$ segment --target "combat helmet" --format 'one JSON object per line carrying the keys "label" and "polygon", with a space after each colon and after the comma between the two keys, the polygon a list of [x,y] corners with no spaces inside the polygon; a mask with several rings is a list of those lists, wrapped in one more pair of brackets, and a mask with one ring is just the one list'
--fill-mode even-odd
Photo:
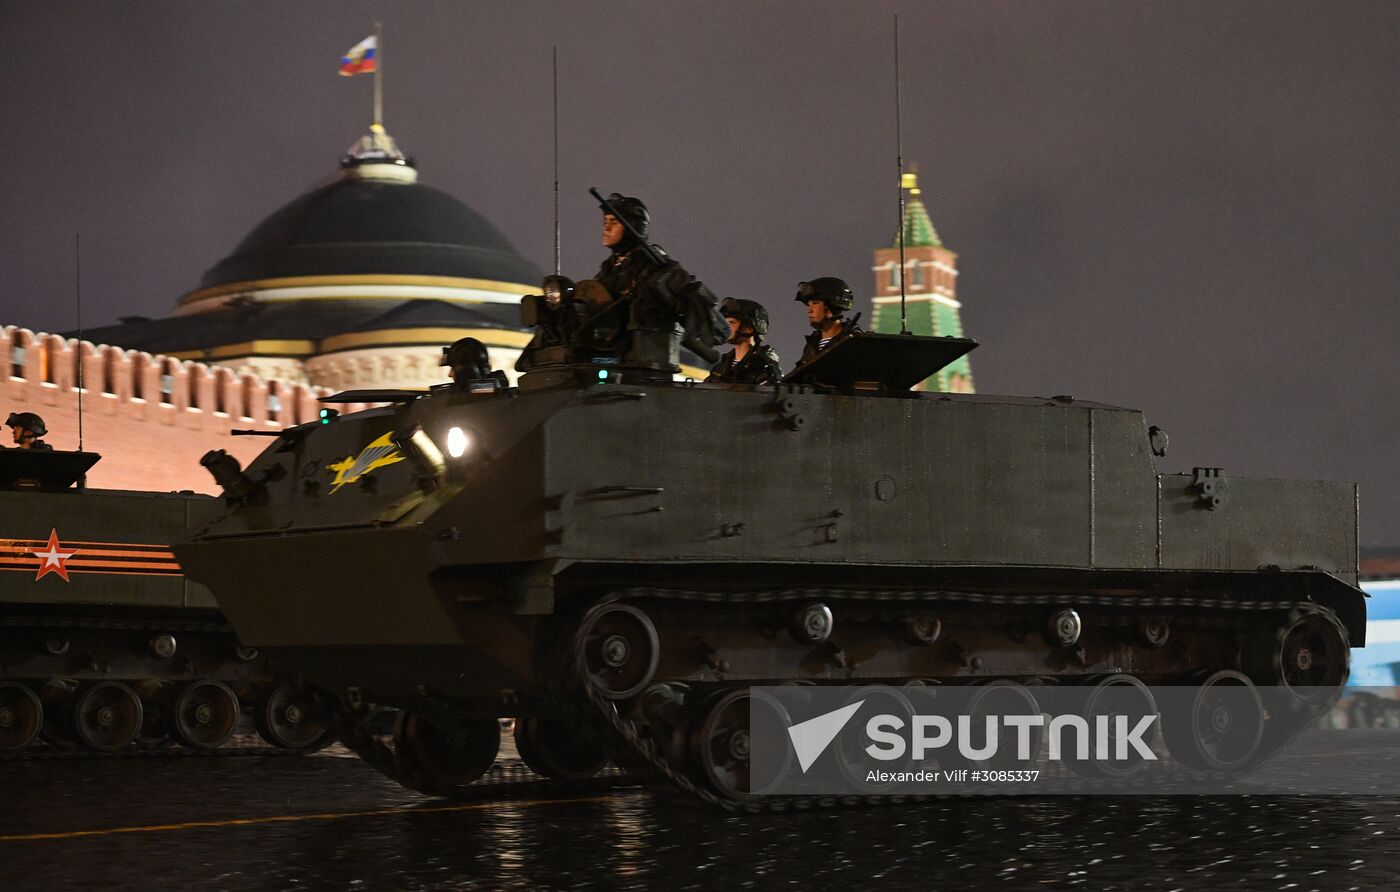
{"label": "combat helmet", "polygon": [[576,282],[571,278],[555,274],[544,277],[542,288],[545,300],[551,306],[557,306],[571,302],[575,298]]}
{"label": "combat helmet", "polygon": [[644,239],[648,237],[650,219],[648,210],[644,203],[639,199],[622,195],[614,192],[608,196],[608,200],[617,211],[637,232]]}
{"label": "combat helmet", "polygon": [[749,327],[757,339],[767,335],[769,325],[769,316],[767,311],[760,303],[751,300],[728,297],[722,301],[720,308],[721,315],[739,320],[741,327]]}
{"label": "combat helmet", "polygon": [[17,426],[35,438],[39,438],[47,435],[47,428],[42,418],[37,414],[30,412],[12,413],[8,417],[6,425],[13,428]]}
{"label": "combat helmet", "polygon": [[795,300],[801,304],[814,300],[822,300],[833,313],[839,315],[851,310],[854,304],[854,297],[852,291],[843,280],[835,277],[820,277],[799,283]]}
{"label": "combat helmet", "polygon": [[491,373],[489,354],[484,344],[476,338],[466,337],[458,340],[451,345],[443,349],[440,365],[450,367],[454,381],[460,381],[489,378]]}

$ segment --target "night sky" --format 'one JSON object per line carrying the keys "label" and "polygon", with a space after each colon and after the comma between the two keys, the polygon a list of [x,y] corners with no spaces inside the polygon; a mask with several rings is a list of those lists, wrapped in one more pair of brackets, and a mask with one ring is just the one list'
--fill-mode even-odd
{"label": "night sky", "polygon": [[653,237],[719,294],[756,298],[769,306],[785,363],[795,360],[806,323],[791,295],[801,278],[843,276],[869,311],[871,248],[889,242],[897,226],[892,14],[901,14],[905,161],[917,162],[933,223],[958,258],[965,330],[983,343],[971,358],[980,392],[1034,395],[1066,394],[1139,408],[1172,435],[1169,467],[1223,466],[1228,474],[1360,481],[1363,544],[1400,544],[1400,375],[1395,358],[1400,328],[1400,4],[1389,2],[794,2],[42,3],[1,1],[0,97],[8,143],[0,175],[8,220],[0,251],[0,321],[48,331],[74,327],[74,233],[82,233],[85,323],[110,324],[123,315],[161,316],[261,218],[334,174],[339,156],[371,123],[372,77],[338,78],[339,55],[384,21],[386,124],[431,184],[476,207],[542,268],[552,265],[550,47],[559,45],[563,271],[586,278],[601,259],[598,214],[586,187],[641,196],[653,211]]}

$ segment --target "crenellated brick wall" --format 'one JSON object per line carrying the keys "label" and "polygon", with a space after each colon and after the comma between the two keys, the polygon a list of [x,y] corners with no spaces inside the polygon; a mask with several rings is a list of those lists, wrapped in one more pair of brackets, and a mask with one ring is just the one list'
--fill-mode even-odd
{"label": "crenellated brick wall", "polygon": [[[0,383],[0,421],[11,412],[32,411],[43,417],[49,432],[44,439],[57,450],[78,449],[78,356],[83,370],[83,447],[104,457],[89,474],[88,485],[93,488],[213,492],[218,488],[197,460],[210,449],[224,449],[246,464],[268,444],[268,438],[231,436],[231,429],[279,429],[317,418],[320,406],[315,400],[330,390],[261,377],[234,369],[181,360],[6,326],[0,329]],[[9,428],[0,428],[0,445],[11,446]],[[363,406],[337,406],[348,412]]]}
{"label": "crenellated brick wall", "polygon": [[[305,362],[306,373],[313,382],[338,390],[387,388],[424,389],[450,380],[446,368],[440,365],[442,346],[375,346],[360,350],[346,350],[310,357]],[[521,352],[520,348],[486,345],[492,368],[502,370],[513,385],[520,375],[514,369]]]}

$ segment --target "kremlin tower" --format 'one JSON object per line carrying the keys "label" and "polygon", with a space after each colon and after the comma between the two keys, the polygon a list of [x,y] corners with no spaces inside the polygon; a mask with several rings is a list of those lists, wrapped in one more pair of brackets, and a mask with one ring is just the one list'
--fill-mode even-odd
{"label": "kremlin tower", "polygon": [[[903,174],[901,185],[907,192],[904,219],[904,267],[900,269],[899,233],[895,234],[891,246],[877,248],[874,253],[875,286],[871,330],[884,333],[899,333],[901,329],[901,276],[904,283],[908,329],[912,334],[963,337],[960,306],[956,296],[956,254],[944,246],[930,219],[922,200],[915,172]],[[969,393],[974,391],[969,361],[964,355],[915,389]]]}

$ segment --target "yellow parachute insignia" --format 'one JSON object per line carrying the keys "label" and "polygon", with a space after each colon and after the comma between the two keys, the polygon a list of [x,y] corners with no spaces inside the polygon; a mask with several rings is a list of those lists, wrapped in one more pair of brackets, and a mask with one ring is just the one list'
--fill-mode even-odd
{"label": "yellow parachute insignia", "polygon": [[331,493],[348,484],[354,483],[379,468],[405,460],[396,445],[391,442],[390,433],[386,432],[361,450],[357,456],[348,456],[339,462],[327,466],[328,470],[335,472]]}

